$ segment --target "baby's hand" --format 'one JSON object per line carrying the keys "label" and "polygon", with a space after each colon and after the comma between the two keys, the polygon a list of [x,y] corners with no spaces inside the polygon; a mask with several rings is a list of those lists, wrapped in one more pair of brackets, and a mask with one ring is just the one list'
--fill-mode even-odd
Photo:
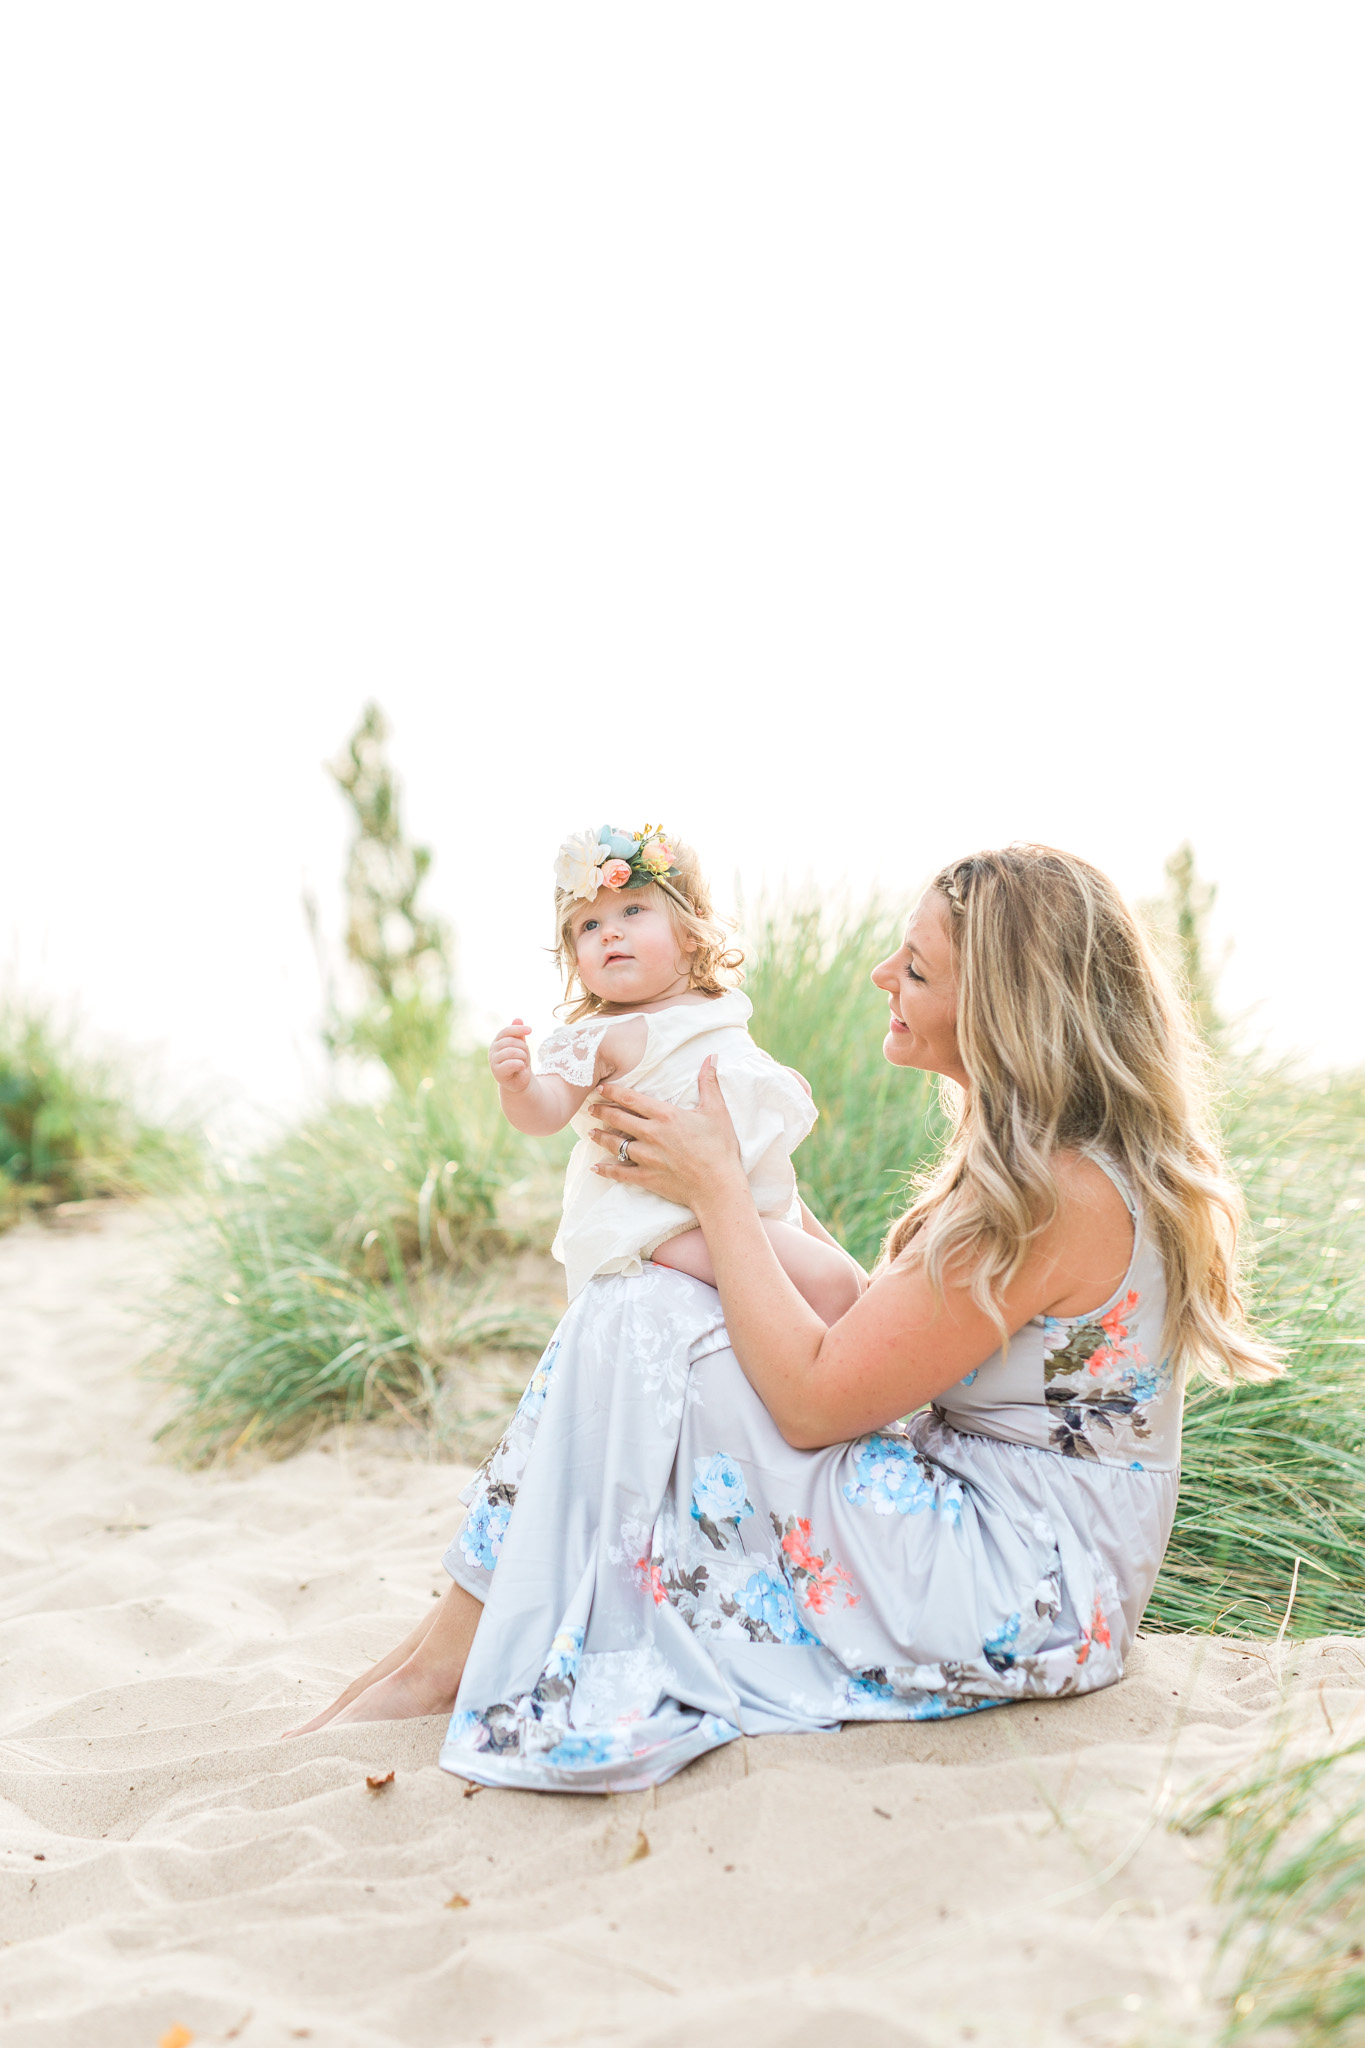
{"label": "baby's hand", "polygon": [[489,1049],[489,1061],[492,1072],[500,1088],[514,1094],[524,1092],[533,1078],[527,1041],[532,1027],[517,1017],[492,1039]]}

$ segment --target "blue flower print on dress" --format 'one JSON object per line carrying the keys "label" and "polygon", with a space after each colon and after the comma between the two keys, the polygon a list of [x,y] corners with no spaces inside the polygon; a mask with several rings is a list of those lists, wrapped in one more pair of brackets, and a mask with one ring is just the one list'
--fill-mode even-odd
{"label": "blue flower print on dress", "polygon": [[743,1471],[736,1461],[722,1453],[695,1460],[692,1493],[692,1517],[700,1521],[703,1517],[716,1521],[741,1519],[753,1514],[753,1507],[747,1498]]}
{"label": "blue flower print on dress", "polygon": [[1154,1366],[1146,1358],[1131,1329],[1140,1308],[1140,1294],[1134,1288],[1104,1314],[1075,1320],[1043,1317],[1044,1398],[1055,1419],[1048,1441],[1066,1456],[1098,1460],[1102,1447],[1117,1449],[1125,1436],[1141,1441],[1150,1435],[1148,1407],[1171,1387],[1173,1376],[1169,1358]]}
{"label": "blue flower print on dress", "polygon": [[518,1405],[518,1416],[525,1420],[537,1420],[542,1412],[555,1358],[559,1348],[559,1340],[556,1336],[551,1341],[538,1363]]}
{"label": "blue flower print on dress", "polygon": [[1012,1667],[1016,1660],[1015,1650],[1020,1634],[1022,1623],[1021,1613],[1016,1611],[991,1635],[983,1641],[983,1651],[987,1661],[993,1670],[1002,1672]]}
{"label": "blue flower print on dress", "polygon": [[942,1473],[916,1452],[908,1438],[876,1433],[858,1443],[855,1466],[856,1480],[844,1484],[844,1495],[852,1504],[871,1506],[876,1514],[915,1514],[932,1509],[951,1525],[959,1522],[963,1493],[960,1482]]}
{"label": "blue flower print on dress", "polygon": [[505,1500],[492,1499],[486,1496],[471,1505],[458,1539],[460,1548],[469,1563],[491,1573],[496,1567],[512,1512],[511,1504]]}
{"label": "blue flower print on dress", "polygon": [[542,1753],[541,1762],[556,1768],[578,1769],[614,1763],[630,1755],[630,1745],[624,1736],[612,1731],[580,1735],[568,1735]]}
{"label": "blue flower print on dress", "polygon": [[739,1521],[753,1515],[754,1510],[747,1496],[743,1470],[736,1461],[723,1453],[695,1459],[690,1513],[715,1549],[726,1548],[728,1532],[723,1532],[722,1525],[729,1524],[736,1531]]}
{"label": "blue flower print on dress", "polygon": [[972,1369],[967,1373],[962,1376],[960,1383],[963,1387],[970,1387],[977,1379],[980,1367]]}
{"label": "blue flower print on dress", "polygon": [[790,1588],[784,1580],[764,1569],[752,1573],[740,1596],[753,1628],[751,1634],[763,1631],[761,1639],[793,1644],[810,1644],[818,1640],[805,1629],[796,1613]]}
{"label": "blue flower print on dress", "polygon": [[881,1702],[894,1700],[897,1696],[884,1667],[874,1667],[850,1676],[846,1684],[846,1700],[850,1706],[869,1701]]}

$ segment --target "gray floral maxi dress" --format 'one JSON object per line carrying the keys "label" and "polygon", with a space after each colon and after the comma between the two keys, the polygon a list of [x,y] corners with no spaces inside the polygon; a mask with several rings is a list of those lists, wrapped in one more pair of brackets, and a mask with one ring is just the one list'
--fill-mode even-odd
{"label": "gray floral maxi dress", "polygon": [[1095,1690],[1117,1681],[1169,1538],[1178,1482],[1181,1378],[1159,1354],[1165,1290],[1161,1264],[1136,1212],[1133,1260],[1114,1298],[1083,1318],[1039,1318],[912,1420],[818,1452],[787,1445],[730,1350],[717,1293],[698,1281],[649,1263],[639,1275],[593,1278],[575,1299],[536,1369],[509,1429],[464,1493],[468,1515],[444,1562],[455,1580],[486,1605],[440,1758],[447,1770],[488,1785],[594,1792],[648,1787],[736,1735],[820,1730],[848,1720],[941,1718],[1018,1700]]}

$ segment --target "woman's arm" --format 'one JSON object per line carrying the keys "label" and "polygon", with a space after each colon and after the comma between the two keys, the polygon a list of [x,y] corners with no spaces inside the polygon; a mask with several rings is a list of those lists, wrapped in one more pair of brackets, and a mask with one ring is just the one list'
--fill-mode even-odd
{"label": "woman's arm", "polygon": [[[881,1275],[842,1320],[827,1328],[809,1307],[781,1269],[757,1215],[713,1067],[702,1069],[700,1105],[693,1111],[610,1086],[605,1089],[598,1142],[614,1151],[622,1134],[630,1139],[631,1166],[604,1161],[596,1170],[606,1177],[648,1188],[690,1208],[701,1225],[712,1256],[730,1340],[743,1369],[789,1443],[802,1449],[850,1440],[925,1403],[985,1360],[999,1344],[999,1328],[971,1299],[967,1284],[950,1276],[938,1298],[911,1253]],[[1087,1248],[1076,1243],[1074,1206],[1063,1178],[1058,1217],[1039,1237],[1023,1271],[1007,1291],[1001,1308],[1010,1331],[1079,1289],[1077,1308],[1102,1300],[1121,1276],[1091,1286]],[[1103,1273],[1113,1273],[1111,1244]]]}

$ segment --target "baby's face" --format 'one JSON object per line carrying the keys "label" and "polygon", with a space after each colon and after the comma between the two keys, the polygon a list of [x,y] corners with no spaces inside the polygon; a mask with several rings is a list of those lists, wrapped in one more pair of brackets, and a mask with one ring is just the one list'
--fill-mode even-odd
{"label": "baby's face", "polygon": [[684,990],[688,984],[688,958],[696,943],[677,933],[655,890],[647,887],[616,891],[602,888],[592,902],[580,904],[571,927],[579,976],[586,990],[604,1000],[627,1008],[641,1005]]}

